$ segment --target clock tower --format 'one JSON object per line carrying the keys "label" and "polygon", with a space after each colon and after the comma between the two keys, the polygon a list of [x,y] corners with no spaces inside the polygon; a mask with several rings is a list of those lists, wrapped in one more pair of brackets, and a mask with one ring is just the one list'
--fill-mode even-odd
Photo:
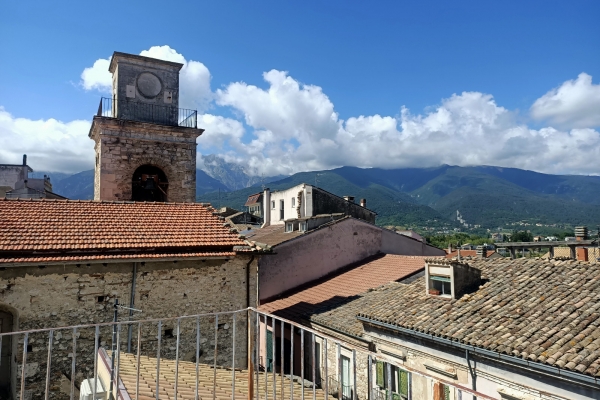
{"label": "clock tower", "polygon": [[136,55],[114,52],[109,68],[112,75],[112,97],[101,99],[97,114],[94,116],[89,136],[95,143],[95,167],[94,200],[194,202],[196,190],[196,139],[204,131],[197,128],[197,111],[179,108],[179,74],[182,64]]}

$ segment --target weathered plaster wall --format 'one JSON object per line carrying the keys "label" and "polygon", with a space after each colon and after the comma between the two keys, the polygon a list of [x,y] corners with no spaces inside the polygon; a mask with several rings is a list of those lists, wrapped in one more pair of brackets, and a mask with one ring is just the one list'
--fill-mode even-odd
{"label": "weathered plaster wall", "polygon": [[386,229],[382,229],[382,238],[381,251],[384,253],[392,254],[434,256],[445,256],[445,251],[429,245],[412,238],[397,233]]}
{"label": "weathered plaster wall", "polygon": [[0,186],[8,186],[14,189],[17,182],[27,179],[26,171],[29,170],[29,167],[20,165],[0,165]]}
{"label": "weathered plaster wall", "polygon": [[[128,305],[131,293],[133,263],[109,264],[51,266],[41,269],[37,267],[16,267],[0,271],[0,304],[13,308],[16,315],[16,329],[21,330],[108,322],[113,320],[113,300],[118,297],[121,303]],[[249,272],[245,269],[251,260],[250,256],[239,256],[229,260],[190,261],[139,263],[135,291],[135,308],[144,311],[133,316],[135,320],[172,317],[243,309],[248,306],[247,288],[249,287],[250,307],[256,303],[256,258],[251,262]],[[46,333],[30,335],[30,351],[27,356],[26,398],[41,398],[46,368],[47,346],[48,337]],[[55,335],[52,367],[52,398],[61,398],[60,380],[70,376],[72,333],[63,331]],[[77,383],[93,374],[94,329],[82,328],[77,331]],[[217,364],[230,366],[233,342],[231,316],[220,316],[218,322],[218,347]],[[180,359],[190,361],[195,359],[196,323],[195,319],[182,320],[180,327]],[[214,359],[214,316],[201,318],[201,363],[212,363]],[[246,312],[236,314],[236,364],[243,368],[246,363],[247,341]],[[176,321],[163,322],[162,331],[161,358],[175,359]],[[157,357],[157,322],[142,325],[142,356]],[[14,342],[13,364],[21,364],[23,336]],[[110,327],[101,328],[101,345],[110,347],[111,341]],[[120,334],[122,351],[126,351],[127,328],[123,327]],[[132,351],[137,351],[137,325],[133,330]],[[120,321],[127,321],[127,310],[120,310]],[[19,366],[15,365],[12,370],[17,374]],[[251,278],[247,284],[247,273]]]}
{"label": "weathered plaster wall", "polygon": [[381,228],[352,219],[347,219],[338,223],[276,246],[274,250],[276,254],[262,257],[259,265],[260,299],[264,300],[303,284],[319,278],[347,265],[365,258],[379,252],[381,244]]}
{"label": "weathered plaster wall", "polygon": [[283,243],[274,247],[275,254],[261,258],[259,272],[260,285],[259,294],[261,301],[271,298],[286,291],[324,276],[336,270],[380,252],[389,254],[412,255],[443,255],[444,251],[424,244],[411,238],[389,231],[356,219],[345,219],[332,225]]}
{"label": "weathered plaster wall", "polygon": [[195,202],[196,182],[196,138],[203,132],[197,129],[177,127],[99,117],[95,117],[89,136],[95,141],[96,162],[95,171],[95,200],[118,200],[129,201],[132,197],[132,177],[137,168],[146,164],[158,167],[165,173],[168,181],[168,202]]}

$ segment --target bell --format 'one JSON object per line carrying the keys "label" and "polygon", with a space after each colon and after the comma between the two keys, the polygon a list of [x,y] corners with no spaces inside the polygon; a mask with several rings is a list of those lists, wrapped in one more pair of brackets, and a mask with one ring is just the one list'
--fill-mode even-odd
{"label": "bell", "polygon": [[156,189],[155,182],[153,177],[148,177],[145,182],[144,190],[154,190]]}

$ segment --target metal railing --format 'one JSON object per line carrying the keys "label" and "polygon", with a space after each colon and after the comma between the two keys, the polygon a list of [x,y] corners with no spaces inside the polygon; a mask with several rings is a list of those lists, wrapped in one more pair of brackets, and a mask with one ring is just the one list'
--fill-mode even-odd
{"label": "metal railing", "polygon": [[[12,391],[15,398],[69,399],[74,400],[78,391],[89,390],[90,399],[95,399],[103,392],[107,399],[137,400],[151,398],[233,400],[288,400],[327,400],[331,397],[340,400],[376,399],[383,400],[374,385],[373,367],[377,358],[393,364],[393,359],[345,344],[334,338],[276,316],[250,308],[235,311],[133,321],[124,321],[0,333],[0,352],[3,342],[10,341],[13,374]],[[267,372],[260,368],[261,351],[265,352],[267,328],[280,338],[290,338],[289,353],[284,352],[284,341],[271,340],[271,349],[274,359],[272,371]],[[342,366],[339,355],[342,348],[351,354],[350,385],[340,385]],[[360,369],[362,376],[358,376],[357,359],[359,355],[368,367]],[[68,389],[59,390],[64,381],[69,382]],[[368,387],[360,388],[358,381],[368,382]],[[389,391],[385,400],[397,399]],[[411,369],[410,374],[428,375]],[[317,363],[322,366],[323,373],[319,375]],[[466,388],[461,389],[467,393],[475,393]],[[319,376],[330,377],[320,382]],[[489,398],[476,393],[482,399]],[[127,335],[130,325],[132,334]]]}
{"label": "metal railing", "polygon": [[163,125],[184,127],[191,128],[197,128],[197,110],[184,109],[170,106],[152,104],[129,100],[119,100],[112,98],[106,98],[102,97],[100,101],[97,116],[123,119],[128,120],[153,123]]}

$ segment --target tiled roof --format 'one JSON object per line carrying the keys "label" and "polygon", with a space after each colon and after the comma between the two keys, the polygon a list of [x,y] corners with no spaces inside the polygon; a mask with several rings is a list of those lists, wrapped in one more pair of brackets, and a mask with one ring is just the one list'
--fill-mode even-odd
{"label": "tiled roof", "polygon": [[245,204],[244,205],[244,206],[248,206],[253,205],[259,202],[259,199],[262,194],[263,193],[257,193],[255,194],[249,195]]}
{"label": "tiled roof", "polygon": [[310,317],[315,310],[325,308],[355,299],[356,295],[389,282],[403,279],[424,269],[426,256],[408,256],[384,254],[363,260],[350,268],[333,274],[318,281],[307,284],[301,289],[289,292],[281,299],[275,300],[260,306],[261,311],[273,313],[282,317],[296,320]]}
{"label": "tiled roof", "polygon": [[270,246],[275,246],[304,234],[305,233],[297,230],[290,232],[285,232],[285,227],[284,223],[279,225],[272,225],[262,228],[253,230],[252,232],[246,236],[249,241],[256,242],[266,244]]}
{"label": "tiled roof", "polygon": [[367,296],[325,314],[318,316],[327,323],[328,319],[353,324],[348,315],[349,311],[370,319],[485,349],[593,376],[600,376],[600,269],[596,263],[571,261],[549,261],[538,259],[500,259],[476,260],[468,262],[472,266],[481,269],[483,285],[476,291],[457,300],[452,300],[426,295],[423,277],[407,285],[393,283],[371,294],[369,304],[360,304]]}
{"label": "tiled roof", "polygon": [[0,231],[0,262],[26,262],[21,259],[43,259],[47,261],[57,258],[68,260],[70,256],[82,259],[120,258],[122,253],[137,257],[144,256],[157,257],[170,254],[191,253],[231,254],[236,246],[245,246],[244,242],[214,214],[212,208],[196,203],[155,203],[43,200],[12,200],[0,199],[0,219],[3,227]]}
{"label": "tiled roof", "polygon": [[[214,398],[221,400],[241,399],[246,400],[248,396],[248,370],[236,370],[235,379],[235,396],[232,390],[232,369],[216,368],[216,381],[214,381],[214,370],[211,365],[199,364],[198,385],[199,399],[213,399],[213,383],[215,383]],[[178,364],[177,397],[175,397],[175,370],[176,364],[174,360],[161,359],[160,366],[159,397],[163,399],[195,399],[196,377],[196,363],[181,361]],[[156,398],[156,358],[140,357],[139,400],[150,400]],[[122,352],[120,355],[119,376],[127,393],[132,399],[136,399],[137,360],[135,355]],[[273,373],[268,373],[265,380],[265,372],[259,372],[258,391],[262,397],[267,391],[267,398],[273,398]],[[289,375],[284,375],[284,398],[291,398]],[[294,381],[294,395],[300,398],[302,388],[299,382]],[[276,374],[277,396],[281,395],[281,375]],[[324,391],[316,388],[316,399],[325,400]],[[312,388],[304,388],[305,396],[312,398]]]}
{"label": "tiled roof", "polygon": [[[554,258],[570,258],[571,256],[569,247],[554,247]],[[588,259],[591,261],[600,257],[600,250],[595,247],[587,247],[588,253]],[[544,259],[550,259],[550,253],[548,252],[541,257]]]}
{"label": "tiled roof", "polygon": [[[475,250],[460,250],[461,257],[469,257],[476,258],[477,256],[477,251]],[[447,257],[445,258],[452,258],[457,257],[459,251],[455,250],[445,256]],[[486,254],[487,259],[488,258],[494,254],[496,252],[493,250],[488,250]]]}

